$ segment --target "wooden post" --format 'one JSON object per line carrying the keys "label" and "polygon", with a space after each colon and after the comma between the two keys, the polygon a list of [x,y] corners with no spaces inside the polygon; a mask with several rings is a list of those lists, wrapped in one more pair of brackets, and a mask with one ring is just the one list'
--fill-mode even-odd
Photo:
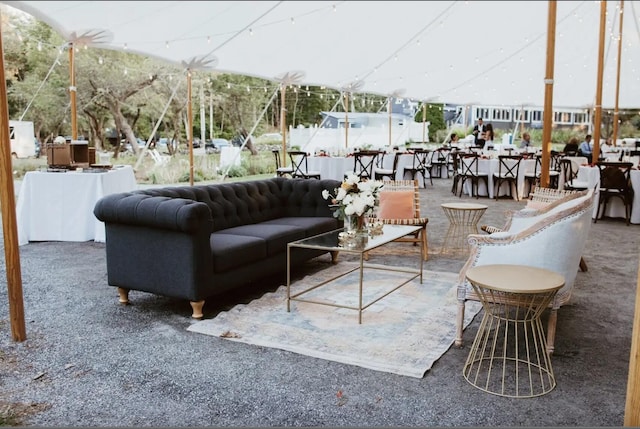
{"label": "wooden post", "polygon": [[78,136],[77,121],[76,86],[75,65],[74,52],[75,48],[73,43],[71,41],[68,46],[69,46],[69,59],[70,81],[69,91],[70,95],[70,105],[71,127],[71,134],[73,140],[77,140]]}
{"label": "wooden post", "polygon": [[345,148],[348,149],[348,137],[349,123],[348,119],[349,101],[349,92],[345,92],[344,94],[345,98]]}
{"label": "wooden post", "polygon": [[600,0],[600,10],[601,8],[600,19],[599,48],[597,74],[597,83],[594,127],[593,138],[592,165],[596,164],[599,157],[600,151],[601,126],[602,110],[602,91],[603,69],[605,41],[606,19],[606,0]]}
{"label": "wooden post", "polygon": [[388,132],[389,140],[389,147],[393,146],[392,145],[392,114],[391,97],[389,97],[388,100],[388,120],[389,128]]}
{"label": "wooden post", "polygon": [[631,337],[631,346],[626,400],[624,420],[624,426],[636,427],[640,426],[640,339],[640,268],[637,273],[637,279],[635,305],[635,312],[633,321],[633,325]]}
{"label": "wooden post", "polygon": [[287,148],[286,139],[286,133],[287,129],[286,124],[286,108],[285,104],[286,100],[286,85],[283,81],[280,86],[281,92],[281,100],[280,119],[282,139],[282,160],[283,166],[286,165]]}
{"label": "wooden post", "polygon": [[550,160],[551,136],[553,117],[553,89],[554,67],[555,43],[556,13],[558,3],[554,0],[550,0],[548,4],[548,19],[546,69],[544,82],[545,86],[545,93],[543,117],[542,157],[541,170],[541,187],[548,187],[550,178],[549,176]]}
{"label": "wooden post", "polygon": [[422,109],[422,120],[423,124],[422,129],[422,142],[425,143],[426,141],[426,112],[427,114],[426,108],[426,104],[427,103],[423,102]]}
{"label": "wooden post", "polygon": [[613,129],[612,144],[617,147],[617,140],[618,132],[619,124],[618,126],[619,118],[619,90],[620,82],[621,60],[622,47],[623,25],[624,0],[620,0],[619,21],[619,35],[618,46],[617,69],[616,89],[615,100],[615,105],[613,121]]}
{"label": "wooden post", "polygon": [[13,341],[26,341],[26,334],[19,250],[15,204],[15,198],[10,145],[8,107],[6,88],[4,57],[2,41],[2,32],[0,27],[0,104],[1,108],[0,117],[0,203],[4,241],[10,322]]}
{"label": "wooden post", "polygon": [[190,186],[194,186],[194,169],[193,146],[193,123],[192,100],[192,81],[191,70],[187,68],[187,85],[188,99],[187,103],[188,125],[188,136],[189,158],[189,172]]}

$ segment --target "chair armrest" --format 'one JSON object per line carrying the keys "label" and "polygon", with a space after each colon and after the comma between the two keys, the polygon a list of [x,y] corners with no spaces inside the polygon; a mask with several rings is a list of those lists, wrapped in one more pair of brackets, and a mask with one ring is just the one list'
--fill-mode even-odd
{"label": "chair armrest", "polygon": [[186,199],[170,197],[152,196],[135,193],[119,193],[105,196],[97,202],[94,208],[94,214],[98,220],[107,223],[140,226],[191,233],[206,231],[213,232],[213,220],[209,207],[204,203]]}

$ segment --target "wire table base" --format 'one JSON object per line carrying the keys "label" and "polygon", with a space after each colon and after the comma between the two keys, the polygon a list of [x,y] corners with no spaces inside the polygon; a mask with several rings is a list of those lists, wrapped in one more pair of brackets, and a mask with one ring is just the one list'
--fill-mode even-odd
{"label": "wire table base", "polygon": [[533,272],[521,272],[522,278],[534,276],[540,272],[552,274],[547,288],[542,277],[537,277],[534,281],[540,281],[535,289],[514,291],[497,290],[488,285],[472,281],[474,273],[466,275],[483,304],[484,314],[463,370],[463,376],[473,386],[486,392],[500,396],[516,398],[529,398],[543,395],[549,392],[556,386],[556,382],[547,348],[546,338],[540,318],[541,314],[550,303],[557,291],[564,283],[562,276],[542,269],[512,265],[489,265],[474,268],[480,268],[487,272],[493,267],[506,267],[492,274],[499,280],[505,270],[515,271],[523,268],[536,270]]}

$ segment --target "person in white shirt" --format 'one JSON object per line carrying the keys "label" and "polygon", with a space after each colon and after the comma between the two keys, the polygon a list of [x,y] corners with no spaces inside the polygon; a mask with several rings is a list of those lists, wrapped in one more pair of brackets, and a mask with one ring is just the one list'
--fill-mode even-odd
{"label": "person in white shirt", "polygon": [[602,144],[600,148],[601,152],[605,153],[609,153],[614,151],[614,147],[612,144],[612,140],[611,138],[607,138],[605,142]]}

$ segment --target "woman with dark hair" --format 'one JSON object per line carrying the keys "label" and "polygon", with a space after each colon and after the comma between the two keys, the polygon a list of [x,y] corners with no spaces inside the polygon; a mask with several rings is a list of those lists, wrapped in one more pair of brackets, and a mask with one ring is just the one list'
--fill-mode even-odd
{"label": "woman with dark hair", "polygon": [[487,123],[486,126],[484,134],[484,139],[485,143],[484,147],[488,149],[493,149],[494,145],[494,134],[493,127],[491,123]]}
{"label": "woman with dark hair", "polygon": [[565,155],[570,156],[575,156],[577,153],[579,145],[578,144],[578,138],[574,137],[570,139],[570,140],[565,146],[562,151]]}

